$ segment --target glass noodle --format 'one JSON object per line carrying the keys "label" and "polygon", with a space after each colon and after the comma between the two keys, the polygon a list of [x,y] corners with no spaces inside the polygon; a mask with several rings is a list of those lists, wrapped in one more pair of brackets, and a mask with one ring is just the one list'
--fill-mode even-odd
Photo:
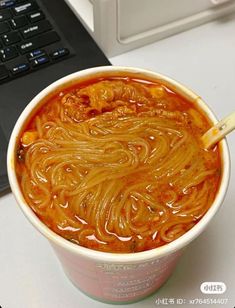
{"label": "glass noodle", "polygon": [[28,204],[43,222],[56,233],[73,242],[92,249],[111,252],[138,252],[158,247],[174,240],[182,235],[194,226],[206,212],[214,200],[220,180],[220,159],[217,147],[210,150],[204,150],[199,139],[211,125],[205,116],[192,104],[162,85],[141,80],[117,78],[112,78],[92,80],[88,83],[79,83],[74,88],[64,89],[63,93],[56,93],[33,115],[19,139],[16,170],[23,194]]}

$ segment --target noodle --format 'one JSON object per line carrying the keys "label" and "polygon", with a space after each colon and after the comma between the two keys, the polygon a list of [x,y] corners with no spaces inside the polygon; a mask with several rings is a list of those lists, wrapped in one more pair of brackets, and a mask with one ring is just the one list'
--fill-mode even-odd
{"label": "noodle", "polygon": [[205,150],[201,148],[200,137],[210,126],[205,117],[200,113],[200,119],[194,120],[198,112],[192,104],[158,84],[118,78],[92,82],[88,85],[78,84],[76,88],[65,90],[62,97],[59,92],[51,99],[46,102],[31,120],[23,132],[20,140],[16,168],[19,182],[26,201],[43,222],[54,231],[70,241],[89,248],[112,252],[136,252],[158,247],[176,239],[193,227],[207,211],[215,197],[220,178],[220,157],[217,149]]}

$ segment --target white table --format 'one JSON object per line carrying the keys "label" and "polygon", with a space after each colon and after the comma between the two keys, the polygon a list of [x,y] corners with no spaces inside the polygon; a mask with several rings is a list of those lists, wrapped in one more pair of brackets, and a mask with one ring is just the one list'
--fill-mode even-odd
{"label": "white table", "polygon": [[[235,14],[224,19],[213,22],[144,47],[110,59],[114,65],[138,66],[160,72],[168,75],[187,85],[203,97],[216,113],[220,119],[235,109]],[[0,197],[0,307],[5,308],[73,308],[82,307],[96,308],[113,306],[97,302],[84,295],[79,291],[68,281],[63,272],[60,265],[47,241],[30,225],[17,206],[11,193]],[[228,137],[232,162],[231,180],[227,196],[221,209],[213,221],[202,235],[188,247],[175,272],[165,285],[154,295],[129,307],[165,307],[165,305],[158,306],[155,302],[157,298],[177,299],[182,298],[187,300],[197,298],[228,298],[228,304],[219,306],[211,305],[189,305],[185,307],[235,307],[235,202],[235,133]],[[227,287],[226,293],[220,296],[210,295],[204,296],[200,291],[200,284],[205,281],[223,281]],[[182,305],[172,304],[171,307],[179,307]]]}

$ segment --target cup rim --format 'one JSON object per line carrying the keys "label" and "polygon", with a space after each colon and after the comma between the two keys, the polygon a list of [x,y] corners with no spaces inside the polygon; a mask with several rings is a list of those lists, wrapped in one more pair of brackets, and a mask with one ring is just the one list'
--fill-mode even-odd
{"label": "cup rim", "polygon": [[146,76],[157,80],[161,83],[166,85],[181,95],[195,102],[207,115],[213,123],[217,123],[217,118],[206,103],[200,97],[187,87],[165,75],[148,70],[140,68],[124,66],[100,66],[79,71],[66,76],[54,82],[37,94],[25,108],[19,117],[15,125],[10,138],[7,154],[7,169],[10,186],[16,200],[24,214],[34,227],[48,239],[53,244],[72,253],[88,258],[106,262],[129,263],[133,263],[155,259],[176,252],[187,245],[202,232],[215,214],[221,205],[225,196],[228,187],[230,175],[230,158],[226,138],[219,142],[221,160],[223,165],[220,185],[214,201],[208,210],[196,225],[184,234],[175,240],[162,246],[153,249],[140,252],[130,253],[120,253],[104,252],[90,249],[73,243],[65,239],[50,229],[41,221],[27,204],[24,198],[18,183],[14,167],[16,146],[16,142],[18,139],[18,135],[24,122],[40,101],[50,93],[62,85],[72,81],[92,75],[110,73],[117,74],[118,72],[131,73],[138,75]]}

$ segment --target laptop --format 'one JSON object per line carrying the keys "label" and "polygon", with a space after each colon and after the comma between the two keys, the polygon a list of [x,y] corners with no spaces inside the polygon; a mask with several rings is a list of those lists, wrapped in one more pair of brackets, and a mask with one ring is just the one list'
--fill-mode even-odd
{"label": "laptop", "polygon": [[54,81],[64,76],[79,70],[91,67],[111,64],[100,49],[68,6],[64,0],[0,0],[0,193],[9,188],[6,165],[6,155],[8,143],[12,130],[17,119],[24,108],[37,93]]}

